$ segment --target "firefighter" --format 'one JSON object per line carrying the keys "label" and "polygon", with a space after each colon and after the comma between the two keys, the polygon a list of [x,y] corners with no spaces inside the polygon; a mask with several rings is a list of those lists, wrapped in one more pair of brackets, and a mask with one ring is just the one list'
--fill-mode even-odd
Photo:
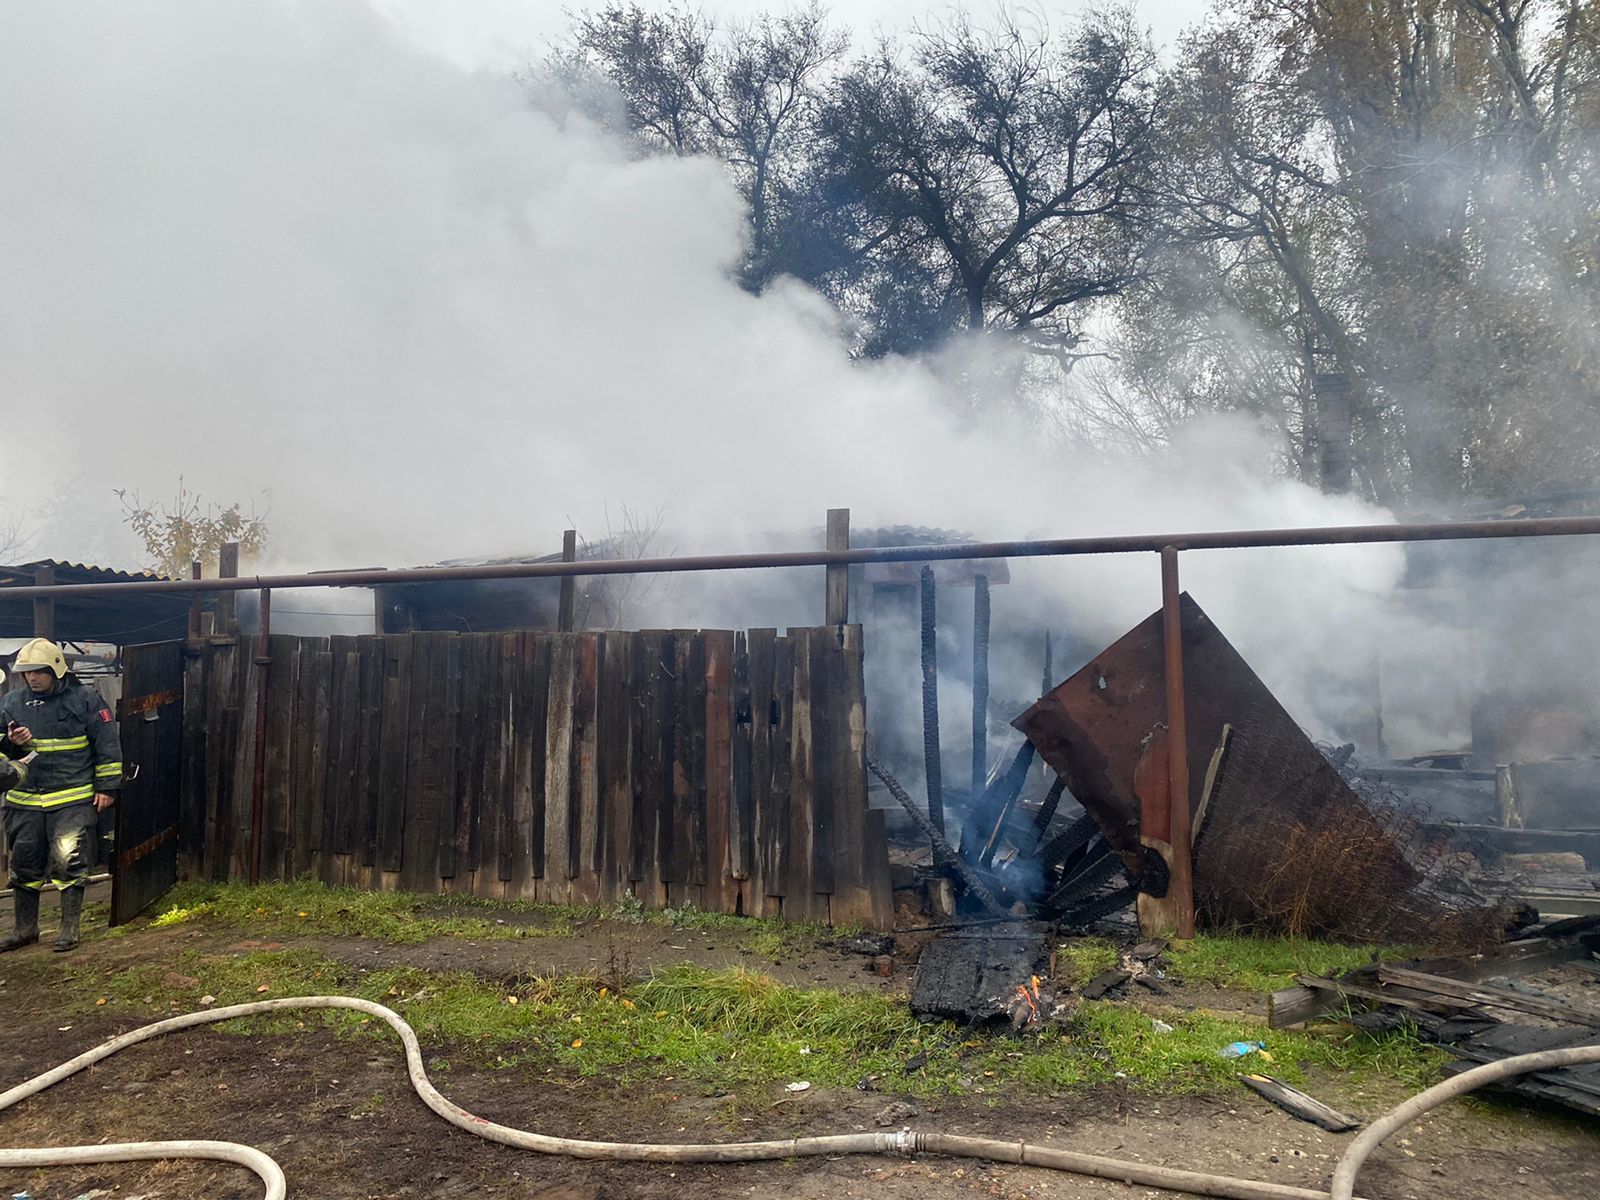
{"label": "firefighter", "polygon": [[34,639],[19,650],[12,668],[26,683],[0,698],[0,717],[6,725],[0,753],[13,760],[31,757],[26,780],[5,794],[3,810],[15,911],[14,930],[0,942],[0,953],[38,942],[39,897],[48,875],[61,891],[61,926],[54,950],[64,952],[76,947],[98,813],[112,804],[122,780],[119,732],[115,717],[98,691],[69,673],[61,648],[46,639]]}

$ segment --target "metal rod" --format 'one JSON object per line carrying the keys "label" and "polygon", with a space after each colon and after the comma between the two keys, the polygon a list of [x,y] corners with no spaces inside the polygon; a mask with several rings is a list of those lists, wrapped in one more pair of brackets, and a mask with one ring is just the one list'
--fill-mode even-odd
{"label": "metal rod", "polygon": [[258,680],[255,720],[251,808],[251,853],[248,882],[255,885],[260,880],[264,815],[264,775],[267,746],[267,705],[270,662],[270,632],[271,590],[262,588],[259,600],[259,625],[255,658]]}
{"label": "metal rod", "polygon": [[971,795],[975,800],[983,793],[988,777],[987,744],[989,684],[990,596],[987,576],[979,573],[974,580],[973,683],[972,698]]}
{"label": "metal rod", "polygon": [[[920,648],[924,760],[928,813],[931,820],[942,836],[945,832],[939,721],[936,628],[936,584],[932,567],[923,567],[920,577]],[[936,848],[936,863],[940,859]]]}
{"label": "metal rod", "polygon": [[1168,546],[1161,551],[1162,601],[1167,723],[1168,731],[1171,864],[1170,885],[1174,898],[1177,937],[1190,939],[1196,934],[1192,871],[1191,818],[1179,580],[1177,548]]}
{"label": "metal rod", "polygon": [[1600,534],[1600,517],[1563,517],[1451,523],[1376,525],[1118,536],[926,546],[885,547],[663,558],[495,564],[476,566],[392,569],[374,568],[203,580],[151,580],[0,588],[0,597],[21,600],[48,595],[78,596],[201,591],[227,592],[265,588],[372,586],[448,581],[667,573],[898,562],[926,563],[939,561],[1158,552],[1169,546],[1180,551],[1590,535]]}

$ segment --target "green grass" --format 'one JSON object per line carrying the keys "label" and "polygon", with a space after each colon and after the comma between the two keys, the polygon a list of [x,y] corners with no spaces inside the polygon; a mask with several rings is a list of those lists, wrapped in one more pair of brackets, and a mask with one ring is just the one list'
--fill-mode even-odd
{"label": "green grass", "polygon": [[[1164,955],[1174,974],[1188,983],[1263,992],[1289,987],[1295,974],[1338,975],[1372,962],[1381,950],[1371,946],[1354,946],[1302,939],[1232,935],[1200,935],[1186,942],[1174,942]],[[1380,952],[1385,958],[1412,957],[1415,951],[1400,947],[1385,947]]]}
{"label": "green grass", "polygon": [[1117,966],[1121,956],[1119,948],[1107,940],[1096,938],[1081,938],[1058,946],[1056,961],[1056,975],[1066,986],[1079,989],[1100,974]]}
{"label": "green grass", "polygon": [[[1191,1092],[1226,1091],[1241,1068],[1263,1070],[1294,1083],[1309,1069],[1323,1067],[1414,1083],[1434,1072],[1440,1055],[1404,1036],[1377,1037],[1341,1030],[1269,1034],[1260,1023],[1180,1011],[1163,1014],[1173,1032],[1157,1032],[1150,1016],[1124,1003],[1085,1003],[1064,1025],[1026,1039],[982,1034],[962,1040],[953,1025],[918,1023],[900,996],[786,987],[757,972],[675,966],[618,990],[591,976],[528,977],[505,982],[405,967],[362,973],[304,946],[236,953],[181,952],[169,963],[107,973],[84,959],[63,968],[72,1004],[80,1011],[131,1011],[148,1019],[198,1007],[203,995],[222,1005],[287,995],[343,992],[395,1007],[417,1030],[435,1067],[459,1060],[474,1066],[524,1064],[624,1081],[666,1078],[710,1091],[751,1092],[801,1078],[817,1086],[847,1087],[871,1075],[880,1091],[932,1095],[956,1092],[1062,1092],[1119,1079],[1141,1088]],[[229,1023],[222,1028],[254,1033],[288,1032],[324,1021],[342,1035],[393,1037],[381,1023],[354,1013],[289,1013]],[[1266,1040],[1275,1062],[1224,1060],[1216,1052],[1230,1041]],[[926,1058],[908,1073],[906,1063]]]}
{"label": "green grass", "polygon": [[718,930],[739,933],[756,953],[775,957],[845,932],[814,925],[765,921],[697,910],[692,905],[649,911],[631,897],[608,907],[581,907],[498,901],[462,896],[440,896],[331,887],[313,880],[253,885],[241,883],[184,883],[174,888],[155,910],[149,924],[158,928],[190,923],[223,925],[268,936],[323,935],[363,937],[412,945],[440,937],[508,940],[533,937],[572,937],[580,926],[606,921],[696,930]]}

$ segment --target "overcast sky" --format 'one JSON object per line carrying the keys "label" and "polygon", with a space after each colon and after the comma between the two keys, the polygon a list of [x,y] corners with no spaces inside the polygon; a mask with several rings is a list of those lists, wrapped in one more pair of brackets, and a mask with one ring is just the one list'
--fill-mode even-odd
{"label": "overcast sky", "polygon": [[[376,0],[376,6],[401,19],[418,42],[465,65],[489,67],[515,66],[541,56],[546,46],[568,28],[568,11],[602,7],[605,0],[565,4],[539,0],[417,0]],[[834,0],[828,6],[837,23],[852,29],[859,43],[876,30],[894,31],[962,8],[981,16],[1005,9],[1017,14],[1049,19],[1078,13],[1089,6],[1081,0],[1056,0],[1040,4],[953,4],[937,0]],[[1167,43],[1206,8],[1203,0],[1136,0],[1135,7],[1159,43]],[[763,11],[780,11],[788,6],[784,0],[704,0],[695,6],[719,18],[745,18]],[[671,8],[669,0],[641,0],[645,8]]]}

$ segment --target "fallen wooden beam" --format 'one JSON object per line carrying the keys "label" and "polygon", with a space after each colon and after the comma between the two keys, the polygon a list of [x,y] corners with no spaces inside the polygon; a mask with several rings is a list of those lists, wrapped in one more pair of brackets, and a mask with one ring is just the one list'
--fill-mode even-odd
{"label": "fallen wooden beam", "polygon": [[1442,1001],[1462,1001],[1474,1006],[1485,1006],[1522,1012],[1549,1020],[1600,1029],[1600,1011],[1567,1004],[1556,999],[1532,996],[1482,983],[1469,983],[1431,974],[1394,967],[1380,966],[1377,971],[1380,982],[1385,985],[1395,985],[1428,995],[1437,996]]}

